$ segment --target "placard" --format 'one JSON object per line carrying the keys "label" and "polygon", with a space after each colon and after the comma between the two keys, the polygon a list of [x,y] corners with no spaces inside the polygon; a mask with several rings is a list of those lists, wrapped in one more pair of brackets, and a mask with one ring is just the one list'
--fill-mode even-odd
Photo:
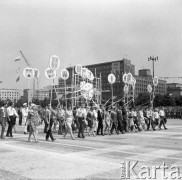
{"label": "placard", "polygon": [[34,77],[34,69],[29,67],[28,67],[24,69],[23,72],[23,76],[27,79],[33,79]]}
{"label": "placard", "polygon": [[77,64],[75,67],[75,71],[78,75],[82,75],[82,65],[81,64]]}
{"label": "placard", "polygon": [[61,77],[63,80],[67,80],[69,77],[69,71],[67,69],[63,69],[62,71],[61,69]]}
{"label": "placard", "polygon": [[152,91],[152,87],[153,86],[149,85],[147,87],[148,92],[151,93]]}
{"label": "placard", "polygon": [[56,70],[50,69],[52,68],[47,68],[45,71],[45,76],[49,79],[55,79],[56,77]]}
{"label": "placard", "polygon": [[50,68],[54,70],[58,70],[60,66],[60,61],[58,56],[54,55],[52,57],[51,55],[50,62]]}

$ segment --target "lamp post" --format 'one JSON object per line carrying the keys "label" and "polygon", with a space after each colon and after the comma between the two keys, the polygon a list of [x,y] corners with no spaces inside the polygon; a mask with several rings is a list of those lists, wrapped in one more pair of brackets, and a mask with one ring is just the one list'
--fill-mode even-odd
{"label": "lamp post", "polygon": [[148,59],[148,61],[152,61],[153,63],[153,79],[154,77],[154,62],[158,60],[158,56],[154,57],[155,56],[150,56]]}
{"label": "lamp post", "polygon": [[[152,77],[154,81],[155,68],[154,63],[155,62],[158,60],[158,56],[154,57],[155,56],[150,56],[148,59],[148,61],[152,61],[152,66],[153,64],[152,68],[153,66],[153,76]],[[151,105],[153,110],[153,108],[154,94],[155,88],[154,83],[153,85],[153,91],[152,100],[152,104]]]}

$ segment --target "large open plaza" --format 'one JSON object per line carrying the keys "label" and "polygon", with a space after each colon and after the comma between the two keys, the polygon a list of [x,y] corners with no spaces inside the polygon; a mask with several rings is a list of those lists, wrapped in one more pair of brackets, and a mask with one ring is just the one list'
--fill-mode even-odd
{"label": "large open plaza", "polygon": [[[182,177],[182,119],[170,119],[167,124],[168,130],[146,131],[134,133],[118,134],[92,137],[87,135],[85,139],[76,138],[74,142],[69,135],[65,140],[62,135],[58,135],[54,134],[56,141],[45,141],[45,135],[41,126],[39,129],[39,143],[31,142],[27,142],[28,136],[23,134],[23,128],[19,126],[17,133],[15,133],[13,138],[8,138],[0,141],[0,180],[36,180],[40,179],[44,180],[75,179],[92,179],[90,180],[99,179],[121,179],[122,172],[121,167],[122,162],[134,162],[139,161],[134,170],[138,174],[141,170],[141,166],[148,166],[149,168],[155,165],[158,166],[162,166],[163,162],[170,168],[166,172],[167,178],[172,166],[178,166]],[[161,180],[161,174],[158,170],[156,177],[157,179]],[[131,175],[130,179],[137,179]]]}

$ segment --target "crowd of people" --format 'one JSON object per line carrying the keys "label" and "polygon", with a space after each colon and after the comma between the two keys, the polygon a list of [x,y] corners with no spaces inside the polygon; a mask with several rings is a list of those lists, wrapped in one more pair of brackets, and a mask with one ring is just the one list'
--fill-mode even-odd
{"label": "crowd of people", "polygon": [[49,141],[50,138],[53,141],[57,140],[52,136],[56,133],[62,135],[65,139],[68,133],[69,133],[74,141],[76,136],[79,138],[85,138],[85,135],[92,136],[103,135],[101,136],[116,134],[122,134],[130,132],[153,131],[157,130],[161,130],[162,126],[166,130],[166,125],[167,121],[166,118],[166,114],[163,107],[152,110],[152,108],[137,108],[127,107],[124,105],[120,106],[120,105],[104,107],[104,105],[99,105],[93,104],[86,107],[85,103],[81,103],[79,107],[72,108],[69,104],[66,108],[62,105],[54,106],[49,105],[43,108],[32,103],[29,108],[25,102],[22,108],[16,109],[13,103],[8,103],[10,104],[4,103],[0,109],[0,123],[2,127],[1,134],[1,139],[5,139],[5,129],[6,131],[6,137],[13,137],[13,129],[16,133],[16,119],[19,119],[19,125],[24,126],[24,134],[29,133],[28,141],[31,141],[32,134],[36,143],[38,140],[38,131],[37,127],[42,124],[44,126],[45,140]]}

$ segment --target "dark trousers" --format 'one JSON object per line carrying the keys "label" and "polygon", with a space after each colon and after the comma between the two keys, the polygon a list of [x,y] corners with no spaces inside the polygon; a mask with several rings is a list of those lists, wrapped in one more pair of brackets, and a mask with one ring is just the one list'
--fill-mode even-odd
{"label": "dark trousers", "polygon": [[113,122],[112,125],[111,129],[111,133],[112,135],[114,128],[115,130],[118,135],[118,123],[117,122]]}
{"label": "dark trousers", "polygon": [[167,129],[164,122],[164,117],[162,116],[160,116],[161,120],[159,126],[160,130],[162,125],[163,125],[164,129]]}
{"label": "dark trousers", "polygon": [[12,138],[12,131],[14,118],[13,116],[9,116],[10,121],[9,119],[8,124],[8,128],[6,136],[9,136],[9,134]]}
{"label": "dark trousers", "polygon": [[148,131],[150,128],[150,124],[152,128],[154,130],[155,130],[154,127],[154,126],[152,118],[148,118],[147,129]]}
{"label": "dark trousers", "polygon": [[103,123],[101,119],[98,123],[97,135],[99,135],[99,131],[101,130],[101,135],[103,135]]}
{"label": "dark trousers", "polygon": [[84,118],[78,117],[79,127],[78,136],[79,138],[81,133],[83,139],[84,137],[85,139],[84,133],[85,123],[84,122]]}
{"label": "dark trousers", "polygon": [[118,120],[118,130],[122,133],[124,133],[124,121],[120,120]]}
{"label": "dark trousers", "polygon": [[47,133],[48,124],[47,123],[44,117],[43,121],[44,119],[44,133]]}
{"label": "dark trousers", "polygon": [[[50,124],[46,134],[46,140],[50,139],[48,138],[50,137],[53,142],[54,138],[52,134],[52,130],[53,120],[51,118],[50,123]],[[47,126],[48,128],[48,123]]]}
{"label": "dark trousers", "polygon": [[129,131],[127,129],[127,121],[125,119],[123,122],[123,127],[125,132]]}
{"label": "dark trousers", "polygon": [[22,116],[19,116],[19,125],[22,125]]}

